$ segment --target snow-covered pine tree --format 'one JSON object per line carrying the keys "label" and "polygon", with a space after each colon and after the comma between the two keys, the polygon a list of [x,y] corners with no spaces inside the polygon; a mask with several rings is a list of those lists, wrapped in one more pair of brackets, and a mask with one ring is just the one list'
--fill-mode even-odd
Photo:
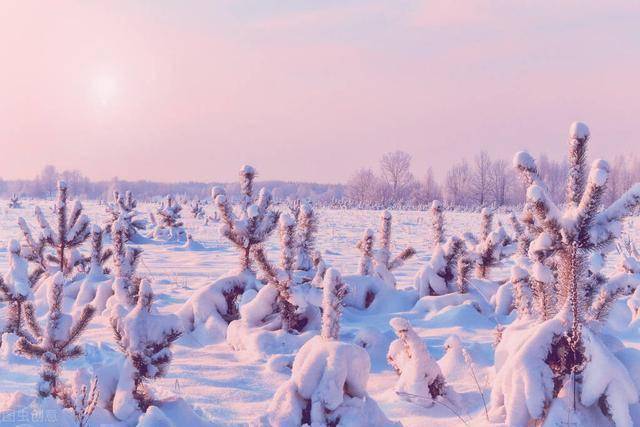
{"label": "snow-covered pine tree", "polygon": [[342,280],[339,271],[333,268],[329,268],[324,275],[323,286],[322,315],[322,325],[321,336],[327,340],[337,340],[339,335],[340,322],[340,318],[343,308],[343,300],[347,290],[346,286]]}
{"label": "snow-covered pine tree", "polygon": [[279,222],[280,244],[281,248],[280,253],[280,269],[278,269],[269,262],[262,246],[252,246],[252,255],[269,283],[277,290],[277,296],[276,301],[279,313],[282,323],[282,329],[287,331],[292,330],[301,331],[306,324],[306,320],[297,315],[296,311],[297,307],[293,302],[291,292],[293,284],[293,269],[295,261],[295,233],[296,225],[295,221],[291,215],[285,213],[280,215]]}
{"label": "snow-covered pine tree", "polygon": [[[65,277],[70,275],[76,266],[82,263],[83,259],[76,248],[87,240],[89,236],[89,218],[82,213],[82,204],[76,200],[69,213],[68,206],[67,184],[63,181],[58,181],[58,192],[56,201],[53,207],[56,223],[55,231],[50,225],[40,208],[35,207],[35,215],[40,229],[39,236],[35,240],[32,234],[30,228],[22,217],[18,221],[23,234],[25,242],[29,250],[25,257],[38,265],[36,271],[61,271]],[[53,253],[47,252],[47,248],[51,248]]]}
{"label": "snow-covered pine tree", "polygon": [[444,207],[444,205],[438,200],[433,200],[430,210],[431,214],[432,224],[432,238],[433,246],[441,245],[445,243]]}
{"label": "snow-covered pine tree", "polygon": [[175,200],[173,196],[170,194],[166,196],[165,200],[156,211],[158,224],[154,233],[154,237],[162,240],[183,241],[186,239],[186,233],[183,227],[183,224],[181,216],[182,206]]}
{"label": "snow-covered pine tree", "polygon": [[29,276],[27,260],[22,257],[20,251],[20,244],[13,239],[8,242],[7,251],[9,254],[9,269],[4,278],[0,277],[0,301],[7,302],[7,309],[4,327],[0,333],[11,333],[33,342],[33,338],[25,327],[26,318],[24,312],[28,311],[33,312],[34,309],[32,304],[29,300],[32,290],[33,284]]}
{"label": "snow-covered pine tree", "polygon": [[507,336],[512,328],[520,337],[516,347],[512,339],[503,339],[495,352],[510,354],[498,368],[492,399],[492,413],[496,422],[501,420],[509,425],[525,425],[535,420],[553,423],[566,419],[567,414],[578,422],[589,412],[591,418],[595,410],[619,426],[632,426],[628,405],[638,401],[638,387],[632,382],[624,360],[618,358],[614,349],[606,344],[613,338],[604,336],[596,325],[603,317],[603,299],[615,298],[619,291],[617,282],[610,280],[594,292],[590,288],[595,284],[589,278],[588,254],[608,248],[619,235],[621,222],[640,202],[640,184],[635,185],[606,209],[601,206],[610,167],[602,160],[594,161],[588,174],[586,163],[587,143],[590,134],[587,125],[575,122],[570,130],[569,167],[566,206],[561,211],[552,200],[536,172],[535,164],[529,156],[518,153],[515,163],[530,184],[527,193],[527,205],[534,215],[536,225],[542,230],[532,243],[529,252],[533,259],[530,275],[532,281],[539,281],[547,286],[546,293],[553,294],[552,311],[540,306],[545,303],[533,288],[539,314],[538,322],[523,329],[517,325],[506,327],[503,336]]}
{"label": "snow-covered pine tree", "polygon": [[179,318],[173,314],[158,314],[153,306],[154,295],[150,283],[146,280],[141,280],[135,306],[131,310],[125,306],[119,305],[112,311],[111,324],[116,341],[125,358],[113,401],[113,413],[119,420],[127,420],[138,411],[144,412],[152,404],[153,394],[145,382],[159,378],[166,374],[172,357],[171,346],[182,334]]}
{"label": "snow-covered pine tree", "polygon": [[[531,278],[528,271],[519,265],[514,265],[511,270],[511,276],[510,281],[513,285],[514,291],[514,299],[513,304],[518,314],[519,318],[529,319],[533,316],[536,309],[534,306],[534,291],[531,282]],[[537,300],[542,301],[543,299],[539,296]],[[539,310],[543,312],[545,310]]]}
{"label": "snow-covered pine tree", "polygon": [[12,209],[16,209],[21,207],[20,201],[18,195],[14,193],[13,193],[10,198],[8,203],[8,207]]}
{"label": "snow-covered pine tree", "polygon": [[131,307],[136,304],[140,283],[142,279],[136,273],[136,269],[139,262],[142,249],[132,246],[126,244],[126,238],[127,222],[121,219],[113,223],[112,232],[113,252],[114,274],[114,281],[112,285],[114,302],[108,304],[110,308],[117,303]]}
{"label": "snow-covered pine tree", "polygon": [[256,172],[253,167],[245,165],[240,172],[241,202],[239,208],[239,216],[234,215],[232,207],[222,187],[215,187],[212,191],[212,197],[216,204],[222,221],[221,234],[229,240],[240,251],[240,271],[252,271],[252,262],[251,257],[252,247],[262,244],[276,228],[280,214],[270,209],[272,200],[271,194],[266,188],[262,188],[254,201],[253,189]]}
{"label": "snow-covered pine tree", "polygon": [[104,248],[103,241],[103,237],[104,233],[100,226],[93,224],[90,228],[90,239],[91,246],[89,255],[84,257],[81,264],[83,270],[89,274],[100,275],[108,274],[110,270],[105,264],[111,257],[113,253],[111,248]]}
{"label": "snow-covered pine tree", "polygon": [[94,306],[86,305],[75,321],[70,314],[63,313],[62,308],[64,277],[60,271],[48,279],[47,287],[49,309],[46,316],[47,320],[44,329],[39,325],[33,310],[26,310],[25,314],[30,331],[37,341],[35,343],[23,337],[16,342],[16,352],[30,358],[39,359],[41,363],[41,379],[37,386],[39,396],[45,397],[49,396],[58,397],[62,386],[59,376],[62,363],[70,359],[76,358],[82,355],[82,348],[75,343],[87,327],[95,312]]}
{"label": "snow-covered pine tree", "polygon": [[392,215],[387,209],[381,213],[380,238],[380,247],[376,254],[375,265],[375,272],[380,278],[395,288],[396,284],[395,278],[391,272],[395,269],[403,265],[406,260],[414,256],[416,252],[414,248],[409,245],[396,256],[391,259],[391,241]]}
{"label": "snow-covered pine tree", "polygon": [[88,386],[83,382],[84,377],[88,375],[84,369],[77,370],[71,385],[61,388],[58,397],[64,408],[70,409],[74,416],[79,427],[84,427],[88,426],[89,419],[95,410],[97,406],[100,393],[98,389],[98,378],[94,376],[89,382]]}
{"label": "snow-covered pine tree", "polygon": [[373,254],[374,232],[372,229],[368,228],[364,231],[362,238],[356,245],[356,247],[361,253],[360,261],[359,263],[358,274],[364,276],[368,276],[373,274]]}
{"label": "snow-covered pine tree", "polygon": [[499,260],[499,247],[501,244],[500,236],[497,232],[492,232],[475,247],[476,263],[475,273],[477,278],[484,279],[488,278],[491,268],[497,264]]}
{"label": "snow-covered pine tree", "polygon": [[198,219],[199,218],[204,218],[205,214],[204,208],[200,200],[197,199],[193,201],[192,202],[190,206],[190,211],[193,217],[194,218]]}
{"label": "snow-covered pine tree", "polygon": [[298,208],[295,210],[296,230],[296,270],[310,271],[313,266],[312,254],[314,250],[315,240],[316,234],[318,230],[318,219],[315,211],[310,203],[302,201],[298,204]]}
{"label": "snow-covered pine tree", "polygon": [[358,345],[338,341],[341,302],[345,289],[338,271],[330,267],[325,274],[323,294],[323,306],[322,335],[314,337],[305,343],[296,354],[293,364],[291,378],[278,388],[267,410],[267,414],[259,419],[259,425],[273,427],[296,426],[300,425],[329,426],[347,425],[357,427],[363,426],[382,427],[399,425],[387,419],[374,400],[367,394],[366,387],[370,369],[370,359],[367,351]]}
{"label": "snow-covered pine tree", "polygon": [[403,318],[396,317],[391,319],[390,324],[398,337],[389,347],[387,358],[389,363],[400,376],[395,388],[397,394],[401,397],[408,400],[418,397],[431,402],[446,394],[445,381],[439,366],[435,360],[431,357],[423,341],[413,329],[409,321]]}
{"label": "snow-covered pine tree", "polygon": [[311,282],[312,286],[321,287],[328,267],[324,261],[320,252],[315,250],[312,255],[312,259],[313,265],[315,269],[315,274]]}
{"label": "snow-covered pine tree", "polygon": [[114,202],[106,207],[109,217],[105,225],[104,230],[109,236],[112,232],[112,228],[114,223],[119,220],[124,220],[127,224],[125,235],[126,241],[133,240],[139,235],[141,230],[144,230],[146,225],[144,220],[134,218],[139,214],[136,209],[137,205],[137,202],[130,191],[126,191],[123,197],[118,191],[114,191]]}
{"label": "snow-covered pine tree", "polygon": [[[229,239],[238,250],[240,255],[240,268],[225,275],[209,285],[198,290],[183,306],[178,313],[184,324],[186,332],[194,334],[197,340],[207,343],[227,338],[227,326],[234,321],[240,321],[240,302],[246,291],[254,292],[259,283],[253,270],[253,247],[265,241],[278,225],[279,213],[270,210],[271,194],[265,189],[261,190],[257,199],[253,201],[253,180],[256,174],[252,167],[244,166],[240,173],[242,193],[241,203],[238,207],[239,215],[235,215],[222,187],[212,187],[211,195],[219,211],[222,223],[220,229],[221,235]],[[267,285],[261,295],[275,302],[276,289]],[[271,302],[267,308],[261,307],[257,311],[263,309],[271,313]],[[243,323],[240,334],[244,337],[246,331]],[[261,323],[263,318],[256,320]]]}
{"label": "snow-covered pine tree", "polygon": [[517,242],[516,254],[520,257],[527,256],[532,238],[530,228],[533,224],[533,217],[530,212],[523,212],[520,220],[515,213],[511,212],[509,218],[512,227],[514,232],[514,237],[511,239]]}
{"label": "snow-covered pine tree", "polygon": [[484,240],[488,237],[492,230],[493,226],[493,210],[486,208],[481,209],[481,223],[480,240]]}
{"label": "snow-covered pine tree", "polygon": [[103,243],[103,231],[99,226],[94,224],[91,228],[91,251],[88,257],[85,257],[84,264],[84,269],[88,273],[80,284],[79,289],[74,305],[74,311],[82,308],[86,304],[91,303],[99,313],[105,309],[106,303],[108,299],[113,293],[112,284],[108,275],[111,271],[109,267],[105,266],[106,262],[112,257],[113,253],[111,248],[104,248]]}
{"label": "snow-covered pine tree", "polygon": [[487,208],[483,208],[481,212],[481,230],[478,242],[473,248],[476,262],[475,275],[481,279],[487,279],[490,273],[490,269],[496,265],[504,255],[513,253],[504,248],[510,244],[510,239],[501,224],[496,230],[493,230],[493,211]]}
{"label": "snow-covered pine tree", "polygon": [[472,267],[473,261],[468,255],[458,256],[457,263],[457,270],[456,279],[457,289],[459,293],[464,294],[469,291],[469,285],[470,275]]}
{"label": "snow-covered pine tree", "polygon": [[417,274],[415,278],[415,283],[421,297],[429,295],[443,295],[454,291],[458,289],[457,277],[458,269],[458,259],[466,255],[466,249],[464,241],[456,236],[450,236],[444,245],[437,245],[431,259]]}

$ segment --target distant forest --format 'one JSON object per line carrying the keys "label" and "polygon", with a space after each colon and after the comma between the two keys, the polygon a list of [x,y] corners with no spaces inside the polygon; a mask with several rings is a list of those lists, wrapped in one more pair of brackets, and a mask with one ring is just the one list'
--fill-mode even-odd
{"label": "distant forest", "polygon": [[[187,199],[206,199],[210,197],[211,188],[216,185],[224,187],[229,195],[239,195],[239,182],[233,182],[224,183],[218,182],[179,182],[171,183],[147,181],[146,180],[130,181],[113,178],[107,181],[92,181],[77,170],[58,171],[55,167],[48,165],[32,180],[0,180],[0,197],[7,198],[14,194],[22,198],[50,198],[55,194],[57,180],[63,180],[67,182],[70,194],[82,199],[101,200],[111,200],[113,192],[129,190],[140,200],[156,200],[168,194],[172,194]],[[285,201],[289,199],[307,199],[324,204],[330,204],[344,199],[345,185],[274,181],[257,181],[257,188],[266,187],[271,191],[275,199],[279,201]]]}
{"label": "distant forest", "polygon": [[[406,152],[397,151],[384,154],[377,168],[363,168],[356,170],[345,184],[329,184],[276,181],[256,181],[257,188],[265,187],[270,190],[276,202],[303,199],[322,205],[362,208],[427,208],[434,199],[442,200],[448,208],[474,209],[485,206],[496,207],[521,205],[524,201],[524,189],[510,161],[503,159],[493,159],[483,150],[469,161],[463,159],[451,165],[442,180],[437,180],[429,167],[425,168],[417,177],[412,171],[412,156]],[[0,197],[7,198],[14,194],[22,198],[27,197],[47,198],[54,194],[57,180],[61,179],[67,182],[71,194],[84,199],[101,200],[110,200],[114,191],[130,190],[140,200],[156,200],[169,194],[189,200],[197,199],[204,200],[209,199],[212,186],[222,186],[233,199],[241,193],[238,181],[220,182],[182,182],[170,183],[141,180],[130,181],[113,178],[108,181],[92,181],[77,170],[61,171],[50,165],[45,167],[33,180],[0,180]],[[608,191],[604,201],[610,203],[616,199],[634,183],[640,181],[640,160],[634,156],[617,156],[609,165]],[[567,159],[553,160],[542,154],[538,160],[539,173],[548,182],[551,199],[559,203],[564,199]]]}

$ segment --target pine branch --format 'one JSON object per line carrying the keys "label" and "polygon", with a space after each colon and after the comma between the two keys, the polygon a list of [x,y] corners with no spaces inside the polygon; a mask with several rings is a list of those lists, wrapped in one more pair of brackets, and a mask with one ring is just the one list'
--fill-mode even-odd
{"label": "pine branch", "polygon": [[72,327],[69,332],[69,336],[66,341],[62,341],[62,347],[66,347],[70,345],[75,342],[88,326],[96,311],[95,307],[91,305],[86,305],[83,309],[80,316],[76,322]]}
{"label": "pine branch", "polygon": [[402,266],[405,262],[416,254],[416,250],[412,247],[407,247],[392,260],[389,264],[388,269],[391,271]]}
{"label": "pine branch", "polygon": [[39,339],[43,338],[43,333],[38,323],[35,312],[35,308],[31,302],[25,302],[23,306],[23,311],[27,325],[30,331],[35,337]]}

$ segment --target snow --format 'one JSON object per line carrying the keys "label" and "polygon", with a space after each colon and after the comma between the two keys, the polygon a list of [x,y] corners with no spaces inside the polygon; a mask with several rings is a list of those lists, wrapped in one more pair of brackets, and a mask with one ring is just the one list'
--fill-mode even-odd
{"label": "snow", "polygon": [[537,185],[531,185],[527,190],[527,199],[532,200],[530,201],[536,202],[541,201],[545,199],[545,195],[544,190],[543,188]]}
{"label": "snow", "polygon": [[28,267],[27,262],[20,254],[20,245],[17,240],[13,239],[8,242],[7,251],[9,254],[8,271],[4,277],[4,281],[13,293],[27,298],[31,292],[31,286],[28,275]]}
{"label": "snow", "polygon": [[595,159],[592,164],[589,177],[589,182],[592,182],[598,186],[601,187],[605,185],[607,180],[610,169],[609,165],[605,160],[601,159]]}
{"label": "snow", "polygon": [[255,168],[249,165],[243,165],[240,171],[241,174],[244,175],[255,175],[256,173]]}
{"label": "snow", "polygon": [[[169,421],[169,425],[249,425],[279,402],[287,402],[278,414],[301,407],[301,400],[287,398],[322,395],[332,407],[343,398],[339,408],[345,419],[387,419],[408,426],[459,426],[463,422],[441,404],[427,405],[422,399],[411,402],[400,398],[395,390],[399,377],[385,359],[395,334],[389,320],[400,316],[408,321],[439,366],[447,386],[461,395],[459,401],[451,397],[455,409],[473,426],[488,426],[480,396],[464,358],[463,349],[471,355],[485,399],[504,397],[505,388],[518,391],[510,401],[521,411],[511,412],[510,425],[518,425],[516,416],[537,409],[537,398],[545,392],[525,389],[521,371],[513,365],[526,341],[514,331],[505,334],[495,351],[493,346],[496,325],[519,321],[514,315],[496,316],[495,309],[509,306],[509,282],[526,276],[528,266],[516,264],[514,259],[503,259],[492,271],[489,281],[472,280],[469,293],[464,295],[444,286],[445,295],[427,295],[420,299],[413,278],[428,264],[438,265],[443,261],[431,245],[430,212],[393,211],[393,239],[399,249],[409,245],[417,249],[416,259],[393,271],[398,289],[392,289],[378,277],[357,275],[360,253],[355,247],[365,228],[379,225],[380,211],[354,211],[317,209],[320,219],[317,246],[327,267],[337,268],[350,291],[346,298],[337,342],[329,346],[310,344],[320,340],[318,327],[298,335],[266,330],[242,340],[247,349],[235,351],[228,341],[227,305],[222,292],[238,280],[238,252],[219,232],[220,223],[205,224],[196,218],[183,218],[185,229],[208,250],[174,250],[184,243],[144,242],[139,272],[150,280],[159,314],[175,313],[187,332],[172,346],[173,360],[165,377],[152,381],[152,387],[161,402],[151,407],[141,419],[134,409],[130,424],[157,425]],[[623,405],[633,400],[634,394],[627,382],[640,383],[640,327],[630,327],[632,296],[626,296],[613,308],[612,319],[602,330],[613,333],[626,349],[602,339],[591,347],[593,356],[605,362],[619,388],[609,390],[623,422],[626,415]],[[119,388],[125,390],[127,369],[113,338],[109,323],[109,312],[96,317],[78,341],[86,355],[64,364],[62,374],[68,381],[80,367],[94,372],[100,377],[101,400],[106,399]],[[50,403],[38,403],[33,397],[38,379],[37,363],[12,355],[8,362],[5,343],[0,350],[0,417],[12,408],[43,408]],[[240,310],[252,324],[261,324],[264,329],[275,327],[278,318],[260,319],[262,313],[272,314],[273,289],[252,281],[240,295]],[[42,201],[22,200],[23,208],[0,211],[0,244],[3,249],[14,238],[21,238],[16,217],[23,216],[33,227],[34,235],[41,233],[34,216],[34,204],[48,205]],[[104,282],[83,277],[76,306],[73,298],[65,297],[65,313],[72,313],[87,302],[98,305],[101,288],[108,292],[114,280],[106,275]],[[446,212],[447,235],[460,235],[468,231],[480,235],[480,213]],[[344,373],[360,397],[354,400],[322,378],[331,355],[344,354],[331,372]],[[83,200],[85,214],[100,225],[107,216],[102,205]],[[630,269],[637,265],[614,252],[605,257],[602,272],[616,270],[623,261]],[[97,409],[89,425],[116,425],[120,421]],[[269,259],[276,260],[279,247],[277,234],[263,243]],[[589,386],[594,393],[611,385],[594,370]],[[10,270],[11,250],[0,250],[0,272],[5,277]],[[292,374],[293,363],[302,353],[308,356],[298,361],[296,371],[315,372],[308,380]],[[60,413],[60,425],[76,425],[72,415],[53,405]],[[535,374],[543,375],[539,357],[525,360]],[[631,404],[628,414],[637,426],[640,422],[638,404]],[[638,242],[639,218],[631,217],[631,237]],[[156,205],[139,202],[140,212],[155,212]],[[505,405],[496,405],[489,415],[505,414]],[[124,413],[130,412],[123,394],[118,406]],[[508,224],[508,216],[497,211],[494,218]],[[375,299],[368,307],[364,307],[369,290]],[[0,302],[0,329],[4,320],[4,303]],[[534,327],[523,318],[523,331]],[[315,305],[320,305],[322,292],[318,289]],[[514,376],[506,375],[510,365]],[[626,371],[628,380],[618,377]],[[514,232],[505,224],[509,236]],[[88,296],[80,298],[84,288]],[[209,213],[216,207],[207,205]],[[87,246],[81,252],[88,255]]]}
{"label": "snow", "polygon": [[389,321],[392,328],[398,337],[390,346],[387,358],[394,370],[400,374],[394,390],[401,396],[409,394],[412,398],[417,396],[427,401],[434,400],[445,393],[444,388],[444,379],[439,366],[431,356],[424,343],[413,329],[409,321],[403,318],[394,318]]}
{"label": "snow", "polygon": [[588,127],[585,123],[579,122],[574,122],[570,125],[569,134],[570,139],[577,139],[582,140],[590,136],[590,132]]}
{"label": "snow", "polygon": [[[360,347],[348,343],[325,340],[321,337],[315,337],[299,349],[293,364],[291,378],[280,386],[267,410],[267,415],[261,418],[261,425],[278,426],[298,426],[303,424],[318,425],[328,425],[332,423],[340,425],[359,426],[390,426],[397,425],[386,418],[376,403],[366,392],[370,366],[370,360],[366,351]],[[308,414],[304,413],[308,407]]]}
{"label": "snow", "polygon": [[255,218],[259,216],[260,214],[260,208],[258,205],[252,204],[254,205],[250,205],[247,209],[247,217],[250,218]]}
{"label": "snow", "polygon": [[528,152],[524,151],[520,151],[515,154],[513,161],[513,166],[517,168],[521,167],[528,170],[533,169],[536,167],[534,158]]}

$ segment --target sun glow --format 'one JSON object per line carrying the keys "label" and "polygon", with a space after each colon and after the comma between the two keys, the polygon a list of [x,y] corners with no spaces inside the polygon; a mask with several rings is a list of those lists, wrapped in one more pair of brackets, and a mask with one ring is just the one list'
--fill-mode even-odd
{"label": "sun glow", "polygon": [[105,106],[111,103],[116,96],[118,91],[118,84],[117,80],[114,76],[106,74],[102,74],[94,76],[91,82],[91,95],[94,100],[101,105]]}

